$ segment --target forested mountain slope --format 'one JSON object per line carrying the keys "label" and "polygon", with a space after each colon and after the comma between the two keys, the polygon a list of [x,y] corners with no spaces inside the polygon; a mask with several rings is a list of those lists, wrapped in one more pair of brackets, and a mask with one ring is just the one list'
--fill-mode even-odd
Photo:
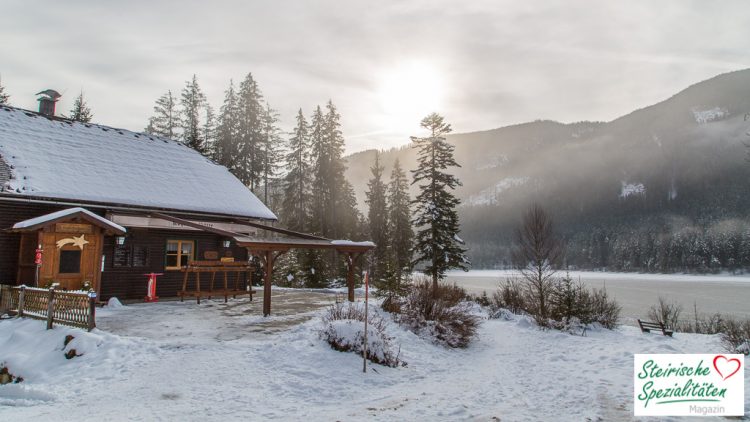
{"label": "forested mountain slope", "polygon": [[[539,202],[555,216],[560,230],[569,243],[568,263],[578,267],[654,271],[703,271],[724,268],[750,267],[750,164],[745,160],[750,124],[744,117],[750,109],[750,69],[721,75],[694,85],[662,102],[633,112],[610,122],[585,122],[566,124],[549,121],[537,121],[480,132],[450,135],[449,140],[456,145],[456,159],[463,166],[456,172],[464,185],[460,188],[462,236],[468,243],[475,268],[501,266],[509,264],[508,250],[514,229],[524,209],[533,202]],[[348,156],[348,177],[355,188],[361,207],[374,151],[366,151]],[[381,160],[388,172],[397,157],[406,169],[415,169],[415,151],[406,147],[382,153]]]}

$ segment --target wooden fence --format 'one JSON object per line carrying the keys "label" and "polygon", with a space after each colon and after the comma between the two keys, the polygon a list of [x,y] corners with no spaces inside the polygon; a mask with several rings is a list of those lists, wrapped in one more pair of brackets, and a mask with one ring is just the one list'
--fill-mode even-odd
{"label": "wooden fence", "polygon": [[28,317],[47,321],[47,329],[51,329],[54,324],[58,324],[87,329],[90,332],[95,326],[95,294],[79,291],[74,292],[62,291],[57,291],[52,288],[46,289],[18,286],[0,285],[0,312],[5,311],[20,317]]}

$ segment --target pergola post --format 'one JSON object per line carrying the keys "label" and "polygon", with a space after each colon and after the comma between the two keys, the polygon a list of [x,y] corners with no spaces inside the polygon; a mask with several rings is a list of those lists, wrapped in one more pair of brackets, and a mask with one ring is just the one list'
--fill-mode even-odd
{"label": "pergola post", "polygon": [[347,252],[346,258],[347,268],[347,277],[348,299],[349,302],[355,302],[354,287],[354,282],[355,266],[357,259],[363,255],[362,251],[358,253],[352,252]]}
{"label": "pergola post", "polygon": [[263,313],[264,317],[270,315],[271,311],[271,287],[273,270],[276,259],[288,251],[289,250],[280,250],[275,252],[270,249],[259,251],[252,251],[249,247],[248,249],[249,253],[260,258],[263,263],[264,274],[263,305]]}
{"label": "pergola post", "polygon": [[355,298],[354,291],[354,260],[353,253],[349,252],[347,255],[347,277],[348,299],[349,302],[354,302]]}
{"label": "pergola post", "polygon": [[273,254],[270,250],[264,252],[264,259],[265,263],[264,268],[264,288],[263,313],[264,317],[270,316],[271,310],[271,286],[272,274],[274,262],[274,258]]}

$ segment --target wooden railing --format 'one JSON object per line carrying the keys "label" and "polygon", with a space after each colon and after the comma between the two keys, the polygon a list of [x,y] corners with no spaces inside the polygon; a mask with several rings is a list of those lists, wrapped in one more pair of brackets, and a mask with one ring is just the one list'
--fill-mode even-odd
{"label": "wooden railing", "polygon": [[53,288],[44,289],[21,286],[0,285],[0,313],[5,312],[22,317],[28,317],[47,321],[47,329],[51,329],[54,324],[58,324],[87,329],[89,332],[95,328],[95,293],[82,291],[58,291]]}

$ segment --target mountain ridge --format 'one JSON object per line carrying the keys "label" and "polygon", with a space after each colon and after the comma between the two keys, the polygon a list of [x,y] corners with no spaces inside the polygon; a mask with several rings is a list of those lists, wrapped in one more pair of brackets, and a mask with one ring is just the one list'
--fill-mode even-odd
{"label": "mountain ridge", "polygon": [[[535,201],[550,209],[561,225],[561,232],[570,240],[595,230],[613,231],[638,231],[638,221],[652,221],[655,230],[677,219],[685,219],[685,226],[710,230],[710,225],[729,218],[747,222],[750,205],[747,182],[750,178],[750,166],[745,160],[748,125],[743,116],[750,110],[750,68],[727,73],[693,84],[663,101],[638,109],[607,122],[586,121],[563,123],[550,120],[538,120],[487,130],[449,135],[448,140],[456,146],[455,155],[460,166],[454,172],[464,184],[455,191],[461,200],[462,236],[469,244],[471,256],[484,267],[507,262],[507,249],[513,229],[525,207]],[[375,150],[367,150],[347,156],[347,176],[354,186],[360,207],[364,209],[364,194]],[[415,168],[415,151],[407,146],[381,152],[380,158],[388,176],[394,160],[398,158],[407,171]]]}

